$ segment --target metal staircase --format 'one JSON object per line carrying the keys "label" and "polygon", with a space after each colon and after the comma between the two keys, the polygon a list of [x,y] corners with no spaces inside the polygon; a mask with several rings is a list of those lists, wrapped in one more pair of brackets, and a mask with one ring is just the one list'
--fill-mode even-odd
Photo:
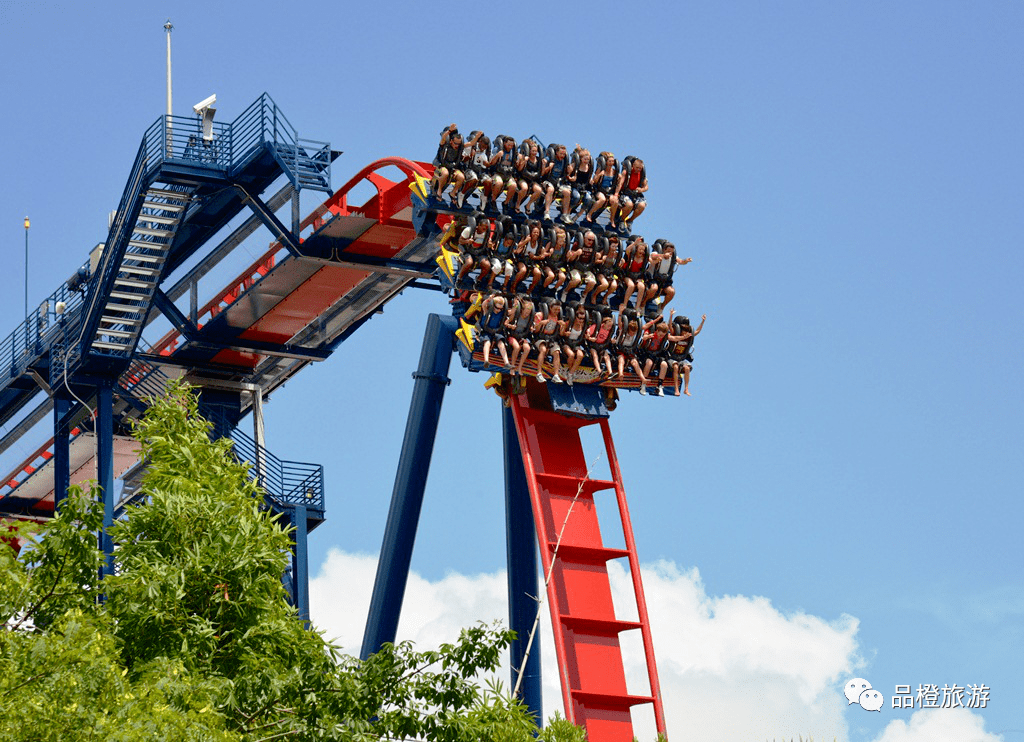
{"label": "metal staircase", "polygon": [[[607,418],[570,417],[553,411],[546,393],[512,395],[511,404],[530,494],[550,606],[564,704],[569,721],[586,727],[589,742],[632,742],[631,706],[653,703],[657,732],[665,734],[664,716],[647,611],[640,576],[640,569],[618,464]],[[631,695],[627,689],[619,633],[638,629],[642,636],[649,681],[649,695]],[[628,559],[638,614],[638,621],[618,620],[613,603],[606,562],[621,558]],[[613,489],[625,540],[625,549],[607,548],[602,541],[594,494]],[[590,479],[579,433],[581,427],[597,424],[601,427],[612,479],[606,480]]]}
{"label": "metal staircase", "polygon": [[331,193],[330,176],[330,167],[332,156],[330,147],[328,143],[296,138],[293,144],[278,142],[274,144],[275,155],[296,189],[311,189]]}
{"label": "metal staircase", "polygon": [[129,356],[134,352],[175,236],[191,197],[189,190],[172,190],[166,187],[150,187],[145,193],[140,212],[130,233],[126,249],[101,307],[98,323],[91,339],[90,348],[97,353]]}

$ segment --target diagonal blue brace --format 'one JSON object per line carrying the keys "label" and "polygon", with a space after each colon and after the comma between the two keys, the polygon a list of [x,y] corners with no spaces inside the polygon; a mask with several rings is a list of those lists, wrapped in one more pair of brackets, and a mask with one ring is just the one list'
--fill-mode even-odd
{"label": "diagonal blue brace", "polygon": [[235,187],[241,195],[243,202],[247,203],[250,208],[254,213],[292,255],[300,255],[297,237],[283,225],[273,212],[257,195],[249,193],[242,185],[235,183]]}
{"label": "diagonal blue brace", "polygon": [[386,643],[394,643],[410,566],[414,541],[445,388],[450,382],[447,376],[454,345],[457,322],[454,318],[430,314],[428,320],[420,359],[404,438],[360,656],[364,660]]}
{"label": "diagonal blue brace", "polygon": [[[541,595],[538,577],[538,554],[535,524],[523,461],[512,410],[507,407],[502,410],[506,504],[506,527],[509,615],[510,628],[518,634],[510,648],[511,682],[510,688],[516,688],[520,670],[523,678],[519,684],[519,696],[539,726],[543,722],[540,651],[540,623],[536,620],[540,604],[537,599]],[[536,624],[537,629],[527,658],[526,651],[531,631]]]}

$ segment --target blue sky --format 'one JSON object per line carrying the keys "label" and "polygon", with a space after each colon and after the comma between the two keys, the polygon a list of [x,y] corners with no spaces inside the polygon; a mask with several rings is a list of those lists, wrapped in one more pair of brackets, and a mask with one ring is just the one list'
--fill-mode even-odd
{"label": "blue sky", "polygon": [[[895,684],[990,685],[990,707],[977,711],[985,733],[1023,740],[1024,593],[1020,470],[1024,397],[1020,389],[1024,212],[1021,75],[1024,10],[1018,3],[688,3],[456,6],[441,10],[428,3],[320,4],[95,3],[84,5],[0,1],[0,78],[6,163],[0,183],[0,244],[11,281],[0,302],[6,334],[23,315],[23,216],[32,217],[29,304],[49,294],[104,239],[107,213],[116,206],[143,130],[164,111],[164,20],[173,20],[175,114],[214,92],[226,121],[266,90],[305,137],[328,140],[345,154],[334,165],[335,188],[371,160],[392,154],[430,160],[444,124],[643,156],[650,179],[649,208],[635,231],[674,240],[695,263],[679,270],[676,311],[709,318],[698,343],[691,399],[652,400],[629,394],[612,419],[642,562],[668,565],[651,580],[665,590],[666,626],[672,626],[673,594],[699,585],[712,620],[734,599],[753,609],[763,597],[788,630],[809,617],[823,620],[843,645],[818,696],[837,695],[853,670],[888,695]],[[409,291],[323,363],[307,370],[272,397],[266,408],[269,447],[284,458],[324,463],[329,519],[311,538],[312,569],[379,550],[426,314],[447,309],[440,294]],[[504,567],[500,416],[495,397],[454,364],[415,553],[413,570],[437,591],[455,576],[493,575]],[[927,711],[903,730],[886,725],[911,721],[909,710],[869,714],[855,706],[821,713],[843,739],[870,740],[929,733]],[[717,687],[724,719],[752,706],[738,690],[788,671],[763,662],[753,671],[703,665],[694,671]],[[354,625],[365,620],[365,600],[339,576],[330,588],[348,602],[332,605]],[[680,693],[689,687],[686,636],[664,640],[678,656]],[[239,251],[239,267],[260,253],[270,238],[263,234]],[[748,631],[768,637],[774,624],[752,618]],[[670,732],[694,722],[670,710]],[[305,194],[303,214],[318,204],[317,194]]]}

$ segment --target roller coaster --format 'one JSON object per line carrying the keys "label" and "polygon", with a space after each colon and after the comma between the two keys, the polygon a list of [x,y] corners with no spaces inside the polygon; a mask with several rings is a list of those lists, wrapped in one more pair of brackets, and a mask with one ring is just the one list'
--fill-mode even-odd
{"label": "roller coaster", "polygon": [[[494,365],[466,317],[457,272],[456,234],[476,216],[472,207],[442,201],[429,189],[434,166],[396,156],[366,166],[335,191],[331,187],[331,167],[339,154],[328,143],[303,138],[266,93],[230,122],[206,127],[196,118],[164,115],[145,131],[105,242],[93,248],[86,262],[0,343],[0,423],[9,429],[0,441],[0,453],[38,433],[40,422],[52,419],[52,435],[0,483],[0,518],[51,518],[71,485],[96,477],[104,500],[104,529],[98,538],[107,555],[106,574],[115,570],[109,528],[126,506],[143,496],[138,486],[145,466],[128,431],[170,379],[182,377],[198,389],[201,412],[212,422],[215,436],[228,436],[265,492],[266,505],[294,525],[293,550],[285,583],[300,615],[309,620],[307,535],[325,519],[323,466],[280,459],[267,450],[262,439],[262,400],[311,363],[323,361],[386,304],[408,287],[453,293],[454,315],[429,314],[362,650],[364,658],[395,638],[433,444],[453,351],[468,369],[495,372],[488,381],[503,397],[510,624],[519,636],[512,648],[513,680],[523,701],[541,716],[539,652],[527,649],[542,588],[547,592],[566,717],[586,728],[591,742],[631,741],[633,706],[652,705],[658,733],[666,733],[651,633],[629,513],[608,419],[618,388],[637,388],[635,380],[584,376],[574,385],[526,380]],[[262,226],[275,238],[264,253],[210,298],[201,302],[198,282]],[[627,559],[638,615],[635,621],[619,620],[613,607],[607,563]],[[628,692],[619,635],[640,631],[649,685],[641,695]],[[599,428],[611,476],[608,480],[591,478],[579,432],[590,425]],[[596,503],[611,494],[626,548],[605,547]],[[328,194],[312,212],[300,219],[299,194],[304,190]],[[171,329],[151,345],[143,339],[143,330],[160,317]],[[349,201],[368,184],[372,195],[359,205]],[[251,412],[252,436],[239,425]],[[290,203],[290,224],[277,216]],[[540,373],[545,359],[538,358],[530,371]]]}

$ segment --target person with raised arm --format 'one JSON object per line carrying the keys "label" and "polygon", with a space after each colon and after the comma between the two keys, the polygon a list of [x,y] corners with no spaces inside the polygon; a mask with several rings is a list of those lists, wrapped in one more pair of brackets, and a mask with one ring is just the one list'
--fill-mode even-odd
{"label": "person with raised arm", "polygon": [[463,154],[464,148],[463,137],[459,132],[456,124],[452,123],[442,131],[438,150],[433,162],[435,168],[434,177],[432,183],[436,198],[442,201],[445,190],[449,184],[453,185],[451,198],[453,205],[461,205],[457,200],[465,180],[465,175],[463,171]]}
{"label": "person with raised arm", "polygon": [[687,396],[692,396],[689,391],[689,382],[693,363],[692,348],[694,339],[702,330],[707,317],[705,313],[696,329],[691,328],[688,318],[684,317],[676,317],[674,326],[677,333],[669,336],[670,347],[668,353],[669,362],[673,371],[675,395],[679,397],[680,370],[682,370],[684,384],[683,393]]}

